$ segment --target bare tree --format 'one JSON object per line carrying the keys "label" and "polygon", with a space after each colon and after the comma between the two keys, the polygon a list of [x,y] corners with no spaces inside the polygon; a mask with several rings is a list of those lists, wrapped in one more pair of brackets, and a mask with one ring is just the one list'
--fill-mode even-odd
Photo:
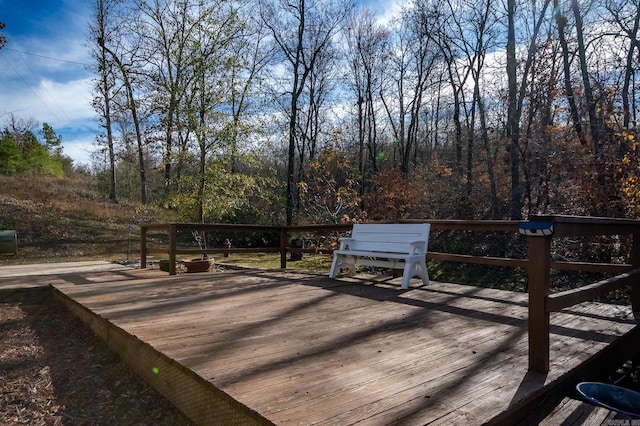
{"label": "bare tree", "polygon": [[587,141],[586,136],[583,130],[580,116],[576,102],[576,96],[572,81],[572,72],[571,67],[572,53],[566,36],[567,18],[563,15],[559,0],[554,0],[554,8],[555,18],[558,30],[558,36],[562,51],[564,78],[564,85],[566,97],[570,109],[570,113],[575,131],[582,145],[586,145]]}
{"label": "bare tree", "polygon": [[91,45],[96,47],[93,51],[93,55],[96,60],[99,77],[95,88],[98,94],[93,103],[94,108],[98,113],[106,132],[106,141],[108,153],[109,169],[109,201],[118,202],[116,187],[116,157],[112,126],[112,115],[111,106],[114,87],[113,63],[108,57],[108,52],[105,48],[104,40],[109,38],[114,26],[111,21],[116,3],[112,0],[96,0],[95,6],[95,22],[90,23]]}
{"label": "bare tree", "polygon": [[242,15],[240,19],[245,19],[242,28],[241,40],[231,45],[233,57],[240,58],[230,70],[228,77],[229,97],[228,101],[232,114],[232,120],[228,131],[229,169],[232,173],[236,173],[238,168],[239,143],[242,136],[246,137],[251,131],[251,126],[247,123],[248,119],[247,115],[265,107],[268,102],[268,98],[257,91],[265,88],[261,82],[266,68],[272,59],[274,50],[272,46],[268,46],[267,41],[268,30],[262,25],[259,17],[255,16],[252,2],[247,2],[240,11]]}
{"label": "bare tree", "polygon": [[589,121],[590,132],[592,140],[593,152],[596,159],[602,159],[603,153],[603,129],[603,123],[599,115],[596,110],[597,104],[593,91],[591,81],[585,43],[585,35],[582,14],[577,0],[571,0],[571,9],[575,21],[575,25],[577,46],[577,51],[580,68],[580,73],[582,77],[583,90]]}
{"label": "bare tree", "polygon": [[245,41],[239,38],[242,28],[235,9],[230,3],[228,9],[219,4],[206,6],[202,5],[194,19],[192,36],[195,43],[192,51],[193,71],[194,76],[185,102],[189,112],[189,128],[193,130],[197,142],[199,163],[197,188],[198,220],[203,223],[205,219],[205,191],[207,184],[207,161],[212,149],[226,137],[226,129],[229,121],[233,121],[233,115],[220,111],[229,104],[228,81],[238,67],[239,58],[231,54],[236,50],[233,46],[236,40],[241,43]]}
{"label": "bare tree", "polygon": [[[548,22],[546,18],[551,0],[543,0],[540,6],[536,1],[530,4],[532,10],[525,10],[522,14],[533,18],[533,26],[527,31],[528,41],[525,60],[521,61],[517,56],[516,47],[516,29],[524,26],[522,21],[518,19],[518,0],[507,0],[507,28],[506,67],[508,82],[508,92],[507,101],[508,109],[506,131],[510,146],[509,152],[510,156],[511,181],[510,216],[514,220],[522,217],[523,197],[523,184],[521,180],[521,154],[523,150],[521,143],[521,121],[523,110],[523,104],[527,99],[531,85],[531,74],[538,49],[540,33],[543,23]],[[524,181],[525,186],[530,187],[530,182],[528,178]],[[528,193],[529,202],[531,202],[531,193],[529,188]],[[518,70],[521,63],[523,63],[520,75]],[[570,101],[574,100],[570,96]],[[568,60],[565,64],[569,64]]]}
{"label": "bare tree", "polygon": [[137,151],[138,169],[140,184],[140,200],[142,204],[147,204],[147,192],[146,171],[144,143],[138,111],[137,101],[134,95],[134,89],[132,80],[134,65],[133,63],[125,65],[116,52],[107,47],[104,37],[97,40],[100,47],[107,53],[108,53],[115,64],[125,89],[126,97],[126,110],[130,111],[135,131]]}
{"label": "bare tree", "polygon": [[300,107],[300,111],[298,127],[298,132],[300,136],[298,139],[298,153],[300,160],[300,171],[299,175],[300,177],[303,169],[305,152],[309,154],[309,161],[313,161],[317,154],[318,150],[319,139],[322,132],[321,125],[321,118],[322,114],[334,85],[336,63],[335,59],[337,55],[333,46],[329,46],[319,56],[315,66],[311,71],[307,80],[306,87]]}
{"label": "bare tree", "polygon": [[418,142],[418,132],[424,104],[425,92],[432,83],[432,73],[439,59],[438,50],[432,38],[427,35],[434,29],[433,15],[427,12],[416,14],[407,12],[394,28],[394,42],[388,46],[388,56],[393,66],[386,69],[391,72],[387,80],[391,83],[387,91],[381,93],[381,98],[388,116],[393,132],[394,141],[399,153],[401,172],[406,175],[409,171],[413,154]]}
{"label": "bare tree", "polygon": [[289,98],[289,111],[287,165],[286,212],[286,224],[292,224],[294,211],[294,197],[296,188],[295,169],[295,154],[297,138],[298,114],[300,100],[310,74],[315,68],[319,59],[332,42],[334,36],[339,29],[351,6],[326,0],[299,0],[293,1],[279,0],[272,2],[263,1],[260,3],[261,15],[264,23],[270,31],[276,44],[290,67],[290,88],[287,94]]}
{"label": "bare tree", "polygon": [[637,123],[635,115],[636,108],[633,107],[635,97],[633,96],[632,83],[634,75],[637,69],[636,55],[640,55],[640,41],[638,37],[638,33],[640,29],[640,1],[636,0],[606,0],[605,7],[609,14],[609,21],[620,30],[620,34],[627,38],[628,46],[626,50],[623,83],[621,94],[623,113],[623,128],[629,130],[630,125],[633,121],[633,128],[637,127]]}
{"label": "bare tree", "polygon": [[449,84],[452,107],[452,118],[454,126],[454,173],[461,174],[464,169],[463,162],[463,119],[462,115],[465,102],[465,87],[470,74],[470,68],[457,61],[461,53],[454,38],[451,29],[453,25],[451,21],[452,17],[451,3],[444,0],[438,0],[429,5],[428,11],[434,23],[433,31],[426,33],[434,42],[440,52],[443,62],[445,81]]}
{"label": "bare tree", "polygon": [[[193,56],[193,34],[199,22],[194,16],[204,2],[200,0],[195,2],[176,0],[153,0],[149,1],[136,1],[136,7],[142,13],[134,28],[147,39],[146,52],[142,53],[148,58],[148,81],[155,96],[154,105],[160,117],[164,135],[164,169],[165,189],[169,190],[172,180],[172,169],[174,145],[174,137],[183,130],[179,119],[180,109],[193,76],[194,63],[197,59],[197,55]],[[186,143],[187,138],[177,140]]]}
{"label": "bare tree", "polygon": [[511,181],[511,210],[510,215],[511,219],[519,219],[521,215],[522,198],[521,193],[519,163],[520,165],[519,150],[519,118],[517,104],[517,95],[518,91],[517,82],[516,35],[516,0],[507,0],[507,17],[508,21],[507,28],[506,61],[506,70],[508,82],[508,97],[507,102],[508,106],[506,132],[510,147]]}
{"label": "bare tree", "polygon": [[382,82],[382,69],[384,65],[384,50],[389,34],[388,30],[378,24],[373,13],[367,9],[359,9],[350,15],[344,29],[346,37],[346,56],[349,75],[347,79],[348,85],[356,99],[357,142],[358,150],[358,165],[361,195],[365,193],[368,170],[375,174],[378,170],[377,165],[378,144],[377,131],[378,119],[376,105]]}
{"label": "bare tree", "polygon": [[468,35],[462,39],[462,50],[470,68],[473,82],[473,90],[472,115],[470,128],[467,169],[467,196],[471,198],[473,186],[473,179],[472,175],[473,167],[473,155],[472,142],[475,138],[475,112],[477,107],[479,119],[479,130],[485,153],[490,195],[490,217],[499,218],[499,206],[496,181],[490,144],[486,110],[484,98],[482,94],[481,86],[485,80],[485,63],[488,52],[496,49],[495,41],[497,36],[495,9],[495,2],[488,0],[482,0],[469,5],[471,11],[468,23],[469,28]]}

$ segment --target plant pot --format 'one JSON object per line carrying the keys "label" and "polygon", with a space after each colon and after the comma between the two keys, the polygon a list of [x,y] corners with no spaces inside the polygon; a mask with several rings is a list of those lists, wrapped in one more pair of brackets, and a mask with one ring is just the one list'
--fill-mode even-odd
{"label": "plant pot", "polygon": [[210,272],[212,266],[214,262],[214,258],[210,258],[206,259],[197,259],[185,260],[184,263],[187,273],[206,272]]}
{"label": "plant pot", "polygon": [[160,260],[159,261],[159,266],[160,270],[165,272],[169,272],[169,267],[170,263],[168,259],[162,259]]}

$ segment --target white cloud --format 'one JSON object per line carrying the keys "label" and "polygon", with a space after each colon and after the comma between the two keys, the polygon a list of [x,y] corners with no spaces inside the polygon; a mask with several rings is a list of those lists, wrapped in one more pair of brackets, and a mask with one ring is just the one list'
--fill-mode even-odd
{"label": "white cloud", "polygon": [[62,125],[67,126],[71,125],[78,120],[85,120],[96,116],[90,105],[91,101],[91,77],[78,80],[74,80],[63,82],[57,82],[49,80],[42,80],[35,91],[38,99],[42,100],[42,104],[46,104],[46,109],[40,110],[38,115],[43,121],[45,117],[51,117],[52,122],[54,118]]}
{"label": "white cloud", "polygon": [[59,126],[69,126],[78,120],[84,120],[95,116],[90,104],[91,100],[90,90],[91,78],[61,82],[57,82],[47,79],[43,79],[36,85],[32,86],[19,83],[12,87],[5,87],[0,94],[0,105],[4,106],[0,112],[0,114],[12,114],[24,118],[33,118],[41,122],[55,123]]}
{"label": "white cloud", "polygon": [[86,136],[67,141],[63,138],[62,142],[63,150],[63,154],[73,159],[75,165],[83,165],[90,166],[92,162],[92,153],[94,150],[94,139],[88,136]]}

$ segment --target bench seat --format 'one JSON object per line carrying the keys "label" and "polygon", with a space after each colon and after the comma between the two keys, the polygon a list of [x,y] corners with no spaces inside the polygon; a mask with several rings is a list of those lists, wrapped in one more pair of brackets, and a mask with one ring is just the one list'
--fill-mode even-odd
{"label": "bench seat", "polygon": [[407,290],[411,277],[419,277],[425,285],[429,282],[428,273],[426,265],[426,257],[430,228],[430,224],[355,224],[350,238],[341,238],[339,250],[335,250],[329,277],[334,279],[337,274],[345,270],[350,273],[355,273],[355,264],[403,270],[402,288]]}

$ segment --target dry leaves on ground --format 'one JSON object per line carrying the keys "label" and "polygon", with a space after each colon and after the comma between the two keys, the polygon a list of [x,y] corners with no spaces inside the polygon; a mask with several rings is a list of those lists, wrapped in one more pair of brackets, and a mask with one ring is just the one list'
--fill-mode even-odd
{"label": "dry leaves on ground", "polygon": [[0,424],[13,425],[25,424],[32,425],[187,425],[193,424],[161,395],[138,378],[96,335],[69,312],[62,304],[51,297],[48,289],[0,291]]}

